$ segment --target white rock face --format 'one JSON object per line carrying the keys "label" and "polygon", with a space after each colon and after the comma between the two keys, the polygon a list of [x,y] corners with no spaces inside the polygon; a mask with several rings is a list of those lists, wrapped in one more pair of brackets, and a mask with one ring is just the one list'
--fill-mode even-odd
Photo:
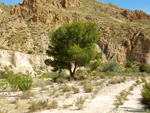
{"label": "white rock face", "polygon": [[32,55],[18,52],[10,50],[4,50],[0,49],[0,61],[1,67],[3,66],[7,66],[12,68],[12,70],[16,70],[16,72],[29,73],[30,73],[31,76],[36,76],[37,74],[37,70],[39,73],[39,70],[45,72],[50,71],[52,68],[45,65],[44,60],[49,58],[48,56],[44,55]]}

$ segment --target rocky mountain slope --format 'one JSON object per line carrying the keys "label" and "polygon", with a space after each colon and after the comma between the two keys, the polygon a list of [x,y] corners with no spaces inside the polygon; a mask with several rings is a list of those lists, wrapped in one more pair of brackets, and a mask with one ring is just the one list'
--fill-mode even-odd
{"label": "rocky mountain slope", "polygon": [[99,49],[104,52],[103,60],[112,61],[116,61],[122,64],[127,60],[131,60],[137,62],[141,62],[150,63],[150,15],[148,15],[144,12],[139,10],[133,11],[121,8],[115,5],[102,3],[95,0],[24,0],[23,4],[18,4],[14,6],[6,6],[0,2],[0,49],[13,50],[26,53],[35,54],[45,54],[45,50],[47,49],[49,42],[49,34],[51,31],[56,29],[60,26],[65,23],[70,23],[75,20],[88,21],[93,21],[97,23],[101,31],[101,35],[97,44],[99,45]]}

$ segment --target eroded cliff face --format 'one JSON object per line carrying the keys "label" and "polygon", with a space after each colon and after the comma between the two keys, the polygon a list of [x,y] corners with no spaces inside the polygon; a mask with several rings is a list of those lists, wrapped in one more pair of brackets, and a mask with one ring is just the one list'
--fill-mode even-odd
{"label": "eroded cliff face", "polygon": [[20,72],[26,74],[31,74],[29,75],[34,76],[39,75],[43,73],[49,72],[51,71],[51,67],[47,67],[44,62],[45,59],[49,58],[48,56],[44,55],[31,55],[23,53],[17,52],[18,51],[4,50],[0,49],[0,70],[13,71],[16,73],[16,72]]}

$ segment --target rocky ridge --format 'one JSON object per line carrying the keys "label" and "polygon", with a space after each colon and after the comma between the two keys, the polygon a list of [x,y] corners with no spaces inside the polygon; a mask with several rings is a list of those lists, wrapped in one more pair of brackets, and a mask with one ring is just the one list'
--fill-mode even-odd
{"label": "rocky ridge", "polygon": [[49,42],[49,33],[65,23],[70,23],[75,20],[90,21],[95,21],[100,28],[101,32],[100,40],[96,43],[99,45],[99,49],[104,52],[103,60],[112,61],[116,61],[123,65],[127,60],[131,60],[137,62],[141,62],[150,63],[150,56],[149,52],[150,48],[149,44],[150,38],[150,16],[144,12],[138,10],[134,11],[123,9],[115,5],[111,4],[106,4],[99,2],[95,0],[57,0],[56,1],[52,0],[24,0],[23,4],[18,4],[14,6],[5,6],[4,4],[0,4],[0,13],[2,14],[0,17],[0,48],[3,49],[18,51],[26,53],[35,54],[45,54],[45,50],[47,49]]}

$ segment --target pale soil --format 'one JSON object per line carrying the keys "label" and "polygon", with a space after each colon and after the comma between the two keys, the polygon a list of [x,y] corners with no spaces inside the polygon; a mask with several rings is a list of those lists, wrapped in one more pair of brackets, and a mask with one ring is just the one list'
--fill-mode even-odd
{"label": "pale soil", "polygon": [[125,102],[122,106],[119,107],[119,111],[122,112],[124,111],[126,113],[139,112],[139,113],[143,112],[141,113],[145,112],[145,108],[146,106],[142,104],[141,103],[141,99],[142,99],[141,95],[142,85],[138,85],[140,86],[134,87],[136,88],[132,91],[133,95],[129,95],[128,98],[130,100],[126,101]]}
{"label": "pale soil", "polygon": [[93,100],[92,99],[90,103],[86,103],[85,105],[86,107],[82,110],[70,110],[72,109],[66,110],[62,110],[44,111],[41,113],[50,113],[48,112],[55,113],[106,113],[114,109],[114,107],[113,103],[115,99],[115,96],[121,92],[122,90],[126,89],[132,85],[135,81],[130,81],[128,82],[122,83],[120,84],[112,85],[102,88],[95,98]]}
{"label": "pale soil", "polygon": [[[130,100],[124,102],[123,106],[122,104],[117,110],[114,104],[117,95],[119,95],[122,90],[129,90],[129,87],[134,85],[133,84],[137,82],[135,81],[139,78],[133,77],[125,77],[127,78],[126,82],[124,82],[113,84],[108,84],[110,80],[124,78],[119,76],[114,76],[116,77],[111,77],[104,80],[105,79],[100,79],[88,80],[88,82],[94,84],[95,82],[99,82],[104,81],[101,85],[96,85],[91,93],[85,93],[84,88],[83,90],[83,85],[79,85],[81,81],[75,82],[65,83],[70,87],[74,86],[80,89],[80,93],[74,94],[72,90],[67,92],[63,92],[61,88],[65,84],[60,84],[54,83],[47,85],[46,85],[40,82],[42,81],[37,81],[37,84],[41,84],[39,88],[39,86],[34,88],[32,88],[31,92],[35,95],[29,99],[21,99],[20,97],[22,93],[21,91],[17,92],[5,92],[6,94],[4,97],[0,98],[0,113],[7,113],[5,112],[12,113],[30,113],[28,109],[31,104],[32,101],[46,100],[48,99],[50,103],[52,100],[56,100],[58,103],[59,107],[56,109],[51,109],[39,111],[35,112],[38,113],[132,113],[137,112],[135,113],[140,113],[145,111],[144,106],[141,102],[141,92],[142,86],[141,84],[136,86],[134,86],[134,90],[132,91],[133,95],[129,95],[126,97]],[[84,97],[86,102],[85,103],[83,109],[78,109],[75,105],[76,100],[80,97]],[[93,94],[95,89],[99,89],[99,91],[97,94]],[[63,108],[63,105],[70,105],[71,103],[71,106],[67,108]],[[50,96],[55,89],[56,91],[54,94]],[[18,100],[14,103],[13,102],[14,100]]]}

